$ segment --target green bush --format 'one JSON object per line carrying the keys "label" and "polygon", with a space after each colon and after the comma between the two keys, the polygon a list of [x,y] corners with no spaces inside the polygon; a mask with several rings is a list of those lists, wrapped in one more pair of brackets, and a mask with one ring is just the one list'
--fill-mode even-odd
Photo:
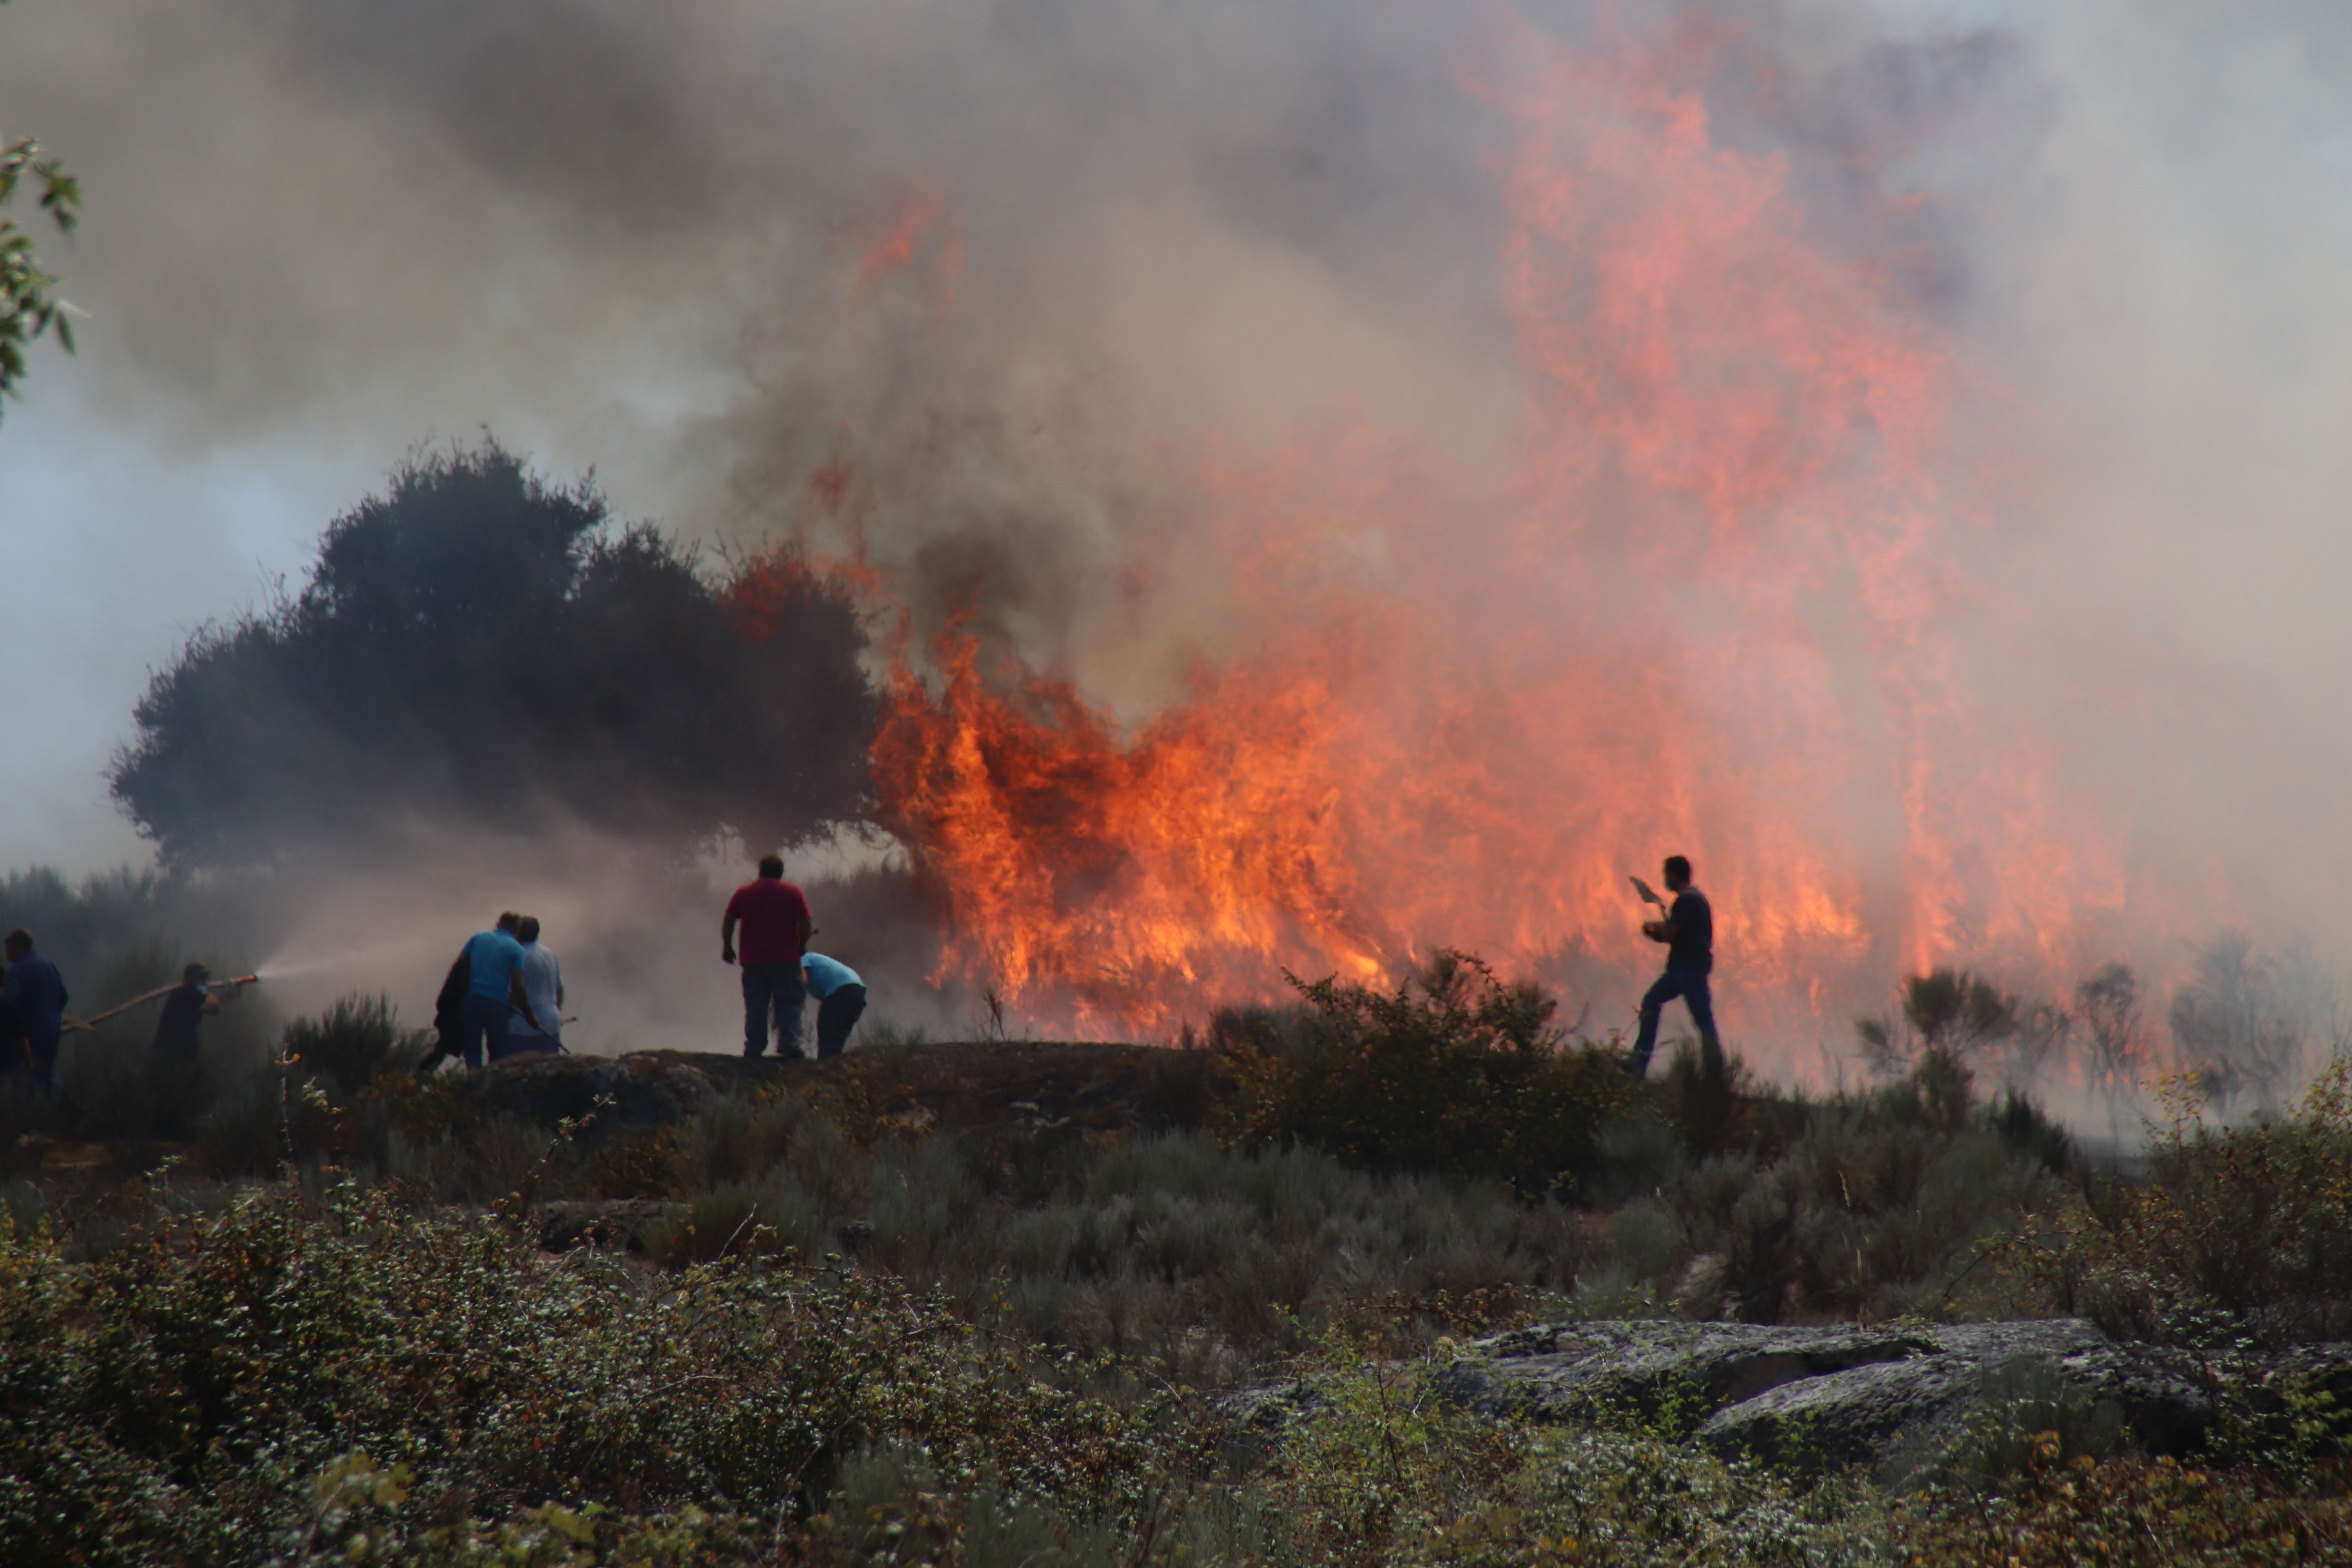
{"label": "green bush", "polygon": [[1125,1518],[1140,1505],[1147,1455],[1142,1417],[1039,1382],[929,1300],[887,1280],[730,1263],[688,1272],[649,1294],[619,1268],[582,1257],[551,1268],[507,1232],[485,1221],[419,1220],[344,1187],[313,1208],[290,1193],[247,1199],[216,1215],[158,1220],[141,1238],[94,1263],[70,1264],[47,1235],[0,1228],[0,1563],[261,1562],[287,1531],[316,1517],[314,1479],[355,1452],[399,1484],[380,1488],[397,1530],[509,1516],[549,1500],[646,1513],[720,1506],[772,1519],[825,1494],[843,1458],[868,1443],[905,1440],[950,1473],[988,1471],[1005,1488],[1089,1517]]}
{"label": "green bush", "polygon": [[1221,1016],[1211,1043],[1227,1058],[1234,1088],[1220,1110],[1220,1128],[1230,1140],[1250,1145],[1308,1143],[1363,1168],[1442,1172],[1455,1176],[1500,1179],[1525,1194],[1572,1194],[1596,1166],[1596,1136],[1631,1100],[1631,1086],[1611,1054],[1570,1042],[1549,1027],[1556,1004],[1532,985],[1506,985],[1476,957],[1441,951],[1423,973],[1389,994],[1328,979],[1298,986],[1312,1013],[1291,1023],[1265,1014]]}
{"label": "green bush", "polygon": [[2064,1457],[2057,1431],[2035,1439],[2023,1482],[1986,1493],[1967,1486],[1944,1486],[1897,1500],[1878,1530],[1890,1559],[1925,1568],[2074,1568],[2087,1563],[2123,1568],[2182,1568],[2352,1562],[2352,1477],[2339,1471],[2301,1489],[2252,1470],[2214,1470],[2166,1458]]}
{"label": "green bush", "polygon": [[[2055,1563],[2343,1560],[2347,1473],[2318,1445],[2234,1447],[2266,1468],[2187,1469],[2116,1454],[2114,1415],[2021,1372],[1953,1449],[1922,1456],[1896,1495],[1848,1477],[1813,1484],[1706,1456],[1666,1428],[1547,1430],[1467,1412],[1444,1398],[1445,1335],[1572,1310],[1547,1289],[1631,1301],[1707,1245],[1728,1290],[1812,1314],[1923,1303],[2001,1216],[2051,1199],[2044,1123],[2009,1106],[1950,1118],[1944,1080],[1775,1109],[1774,1141],[1730,1156],[1694,1157],[1657,1106],[1609,1123],[1600,1146],[1655,1184],[1609,1220],[1443,1174],[1378,1174],[1298,1143],[1244,1152],[1184,1134],[1101,1142],[1041,1130],[856,1146],[797,1102],[719,1105],[676,1132],[663,1161],[679,1203],[646,1234],[666,1271],[583,1251],[551,1258],[523,1242],[519,1201],[472,1216],[418,1211],[530,1184],[582,1193],[612,1177],[596,1151],[467,1113],[447,1089],[394,1074],[342,1112],[356,1169],[382,1155],[397,1183],[236,1193],[177,1180],[108,1211],[103,1247],[0,1218],[0,1564],[352,1562],[446,1564],[923,1563],[1076,1568],[1185,1563],[1495,1568],[1581,1563]],[[1317,1394],[1271,1441],[1168,1384],[1230,1387],[1307,1372]],[[2329,1411],[2282,1398],[2288,1425],[2325,1426]],[[2319,1126],[2342,1111],[2342,1087],[2315,1096]]]}
{"label": "green bush", "polygon": [[2193,1084],[2176,1079],[2165,1087],[2173,1119],[2157,1131],[2146,1183],[2098,1182],[2078,1201],[2032,1231],[2013,1255],[2019,1267],[2062,1310],[2088,1316],[2112,1335],[2212,1351],[2245,1342],[2267,1348],[2352,1337],[2352,1058],[2337,1058],[2288,1115],[2238,1128],[2208,1123]]}
{"label": "green bush", "polygon": [[431,1032],[403,1030],[388,995],[343,997],[319,1017],[296,1019],[285,1026],[280,1056],[299,1077],[326,1082],[341,1099],[354,1097],[380,1072],[413,1069],[431,1047]]}

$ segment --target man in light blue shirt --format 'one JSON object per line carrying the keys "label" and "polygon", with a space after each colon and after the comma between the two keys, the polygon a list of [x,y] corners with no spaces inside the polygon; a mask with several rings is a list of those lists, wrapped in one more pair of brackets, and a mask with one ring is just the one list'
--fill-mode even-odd
{"label": "man in light blue shirt", "polygon": [[801,961],[808,994],[819,999],[817,1027],[819,1060],[839,1056],[845,1048],[846,1038],[866,1005],[866,991],[857,973],[835,960],[815,952],[804,952]]}
{"label": "man in light blue shirt", "polygon": [[468,1070],[483,1067],[486,1046],[488,1058],[494,1062],[507,1054],[509,1022],[519,1010],[536,1026],[541,1024],[526,993],[522,972],[526,955],[517,935],[521,917],[514,911],[501,913],[495,929],[473,935],[463,950],[470,969],[470,985],[461,1008],[459,1050]]}
{"label": "man in light blue shirt", "polygon": [[[558,957],[541,943],[541,921],[526,914],[521,920],[516,933],[525,953],[520,976],[530,1012],[509,1019],[506,1055],[561,1054],[564,1050],[560,1035],[564,987]],[[494,1053],[492,1059],[502,1059]]]}

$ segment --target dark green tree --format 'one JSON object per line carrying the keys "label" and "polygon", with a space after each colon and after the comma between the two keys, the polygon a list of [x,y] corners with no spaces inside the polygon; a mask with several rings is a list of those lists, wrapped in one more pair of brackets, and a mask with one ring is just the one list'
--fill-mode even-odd
{"label": "dark green tree", "polygon": [[201,631],[152,683],[136,711],[138,736],[112,770],[113,795],[173,865],[250,864],[326,845],[362,852],[450,820],[529,837],[562,816],[630,837],[686,842],[725,829],[760,845],[794,842],[864,812],[876,700],[857,663],[866,641],[856,607],[787,557],[762,567],[752,603],[741,584],[714,584],[691,552],[647,526],[616,528],[592,483],[555,489],[494,444],[405,463],[388,489],[329,526],[307,586],[268,612]]}

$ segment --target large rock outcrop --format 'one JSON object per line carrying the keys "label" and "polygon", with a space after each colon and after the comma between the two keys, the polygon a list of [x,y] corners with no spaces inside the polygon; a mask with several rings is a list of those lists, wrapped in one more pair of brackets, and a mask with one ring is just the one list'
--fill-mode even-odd
{"label": "large rock outcrop", "polygon": [[[2216,1418],[2210,1386],[2217,1373],[2258,1412],[2291,1385],[2333,1393],[2340,1405],[2352,1400],[2352,1344],[2309,1346],[2212,1368],[2177,1350],[2113,1342],[2084,1321],[2061,1320],[1998,1323],[1798,1328],[1671,1321],[1579,1323],[1534,1327],[1482,1342],[1439,1375],[1442,1391],[1475,1411],[1558,1424],[1636,1419],[1685,1434],[1725,1458],[1748,1457],[1786,1468],[1817,1472],[1859,1466],[1893,1477],[1950,1451],[1974,1415],[2021,1405],[2125,1434],[2150,1453],[2185,1453],[2201,1446]],[[1319,1402],[1311,1384],[1245,1395],[1235,1414],[1262,1431],[1312,1414]]]}

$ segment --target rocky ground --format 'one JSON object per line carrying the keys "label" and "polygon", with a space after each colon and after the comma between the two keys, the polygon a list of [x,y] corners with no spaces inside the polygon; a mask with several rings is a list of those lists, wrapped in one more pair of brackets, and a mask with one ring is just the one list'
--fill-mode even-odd
{"label": "rocky ground", "polygon": [[[1444,1371],[1439,1384],[1451,1397],[1481,1414],[1568,1425],[1629,1418],[1683,1432],[1723,1458],[1755,1458],[1794,1471],[1822,1473],[1860,1466],[1891,1481],[1949,1451],[1972,1421],[2028,1416],[2038,1425],[2125,1432],[2150,1454],[2185,1454],[2203,1447],[2213,1427],[2218,1381],[2225,1376],[2242,1390],[2294,1386],[2305,1397],[2323,1391],[2339,1405],[2352,1396],[2352,1344],[2305,1346],[2270,1355],[2236,1354],[2222,1362],[2162,1347],[2116,1343],[2082,1320],[1795,1327],[1655,1320],[1538,1325],[1479,1342]],[[1249,1392],[1229,1403],[1238,1423],[1269,1436],[1318,1413],[1318,1388],[1305,1382]]]}

